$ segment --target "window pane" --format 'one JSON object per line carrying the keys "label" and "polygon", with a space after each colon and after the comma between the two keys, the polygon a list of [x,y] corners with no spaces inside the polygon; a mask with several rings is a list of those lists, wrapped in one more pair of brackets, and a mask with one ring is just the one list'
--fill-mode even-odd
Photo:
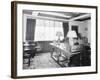
{"label": "window pane", "polygon": [[57,37],[56,34],[57,32],[61,32],[62,34],[62,36],[60,37],[62,41],[63,37],[63,31],[62,22],[53,21],[49,20],[44,20],[40,19],[42,20],[38,19],[36,21],[36,26],[35,30],[36,28],[35,33],[35,41],[52,41],[56,39],[57,39],[58,35]]}

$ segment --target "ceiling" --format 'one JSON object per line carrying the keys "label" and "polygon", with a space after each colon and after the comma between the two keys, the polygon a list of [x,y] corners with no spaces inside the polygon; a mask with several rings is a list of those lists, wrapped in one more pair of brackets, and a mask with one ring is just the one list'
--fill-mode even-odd
{"label": "ceiling", "polygon": [[91,15],[88,13],[83,13],[79,12],[81,13],[75,12],[59,12],[45,11],[37,11],[27,10],[23,10],[23,13],[26,14],[35,16],[44,17],[51,18],[62,19],[72,21],[84,21],[90,19],[91,19]]}

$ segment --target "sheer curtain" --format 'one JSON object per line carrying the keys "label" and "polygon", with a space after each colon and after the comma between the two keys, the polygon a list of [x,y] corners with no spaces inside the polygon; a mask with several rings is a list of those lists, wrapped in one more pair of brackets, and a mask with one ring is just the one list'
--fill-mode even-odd
{"label": "sheer curtain", "polygon": [[61,36],[61,39],[65,38],[64,37],[63,30],[63,26],[62,22],[55,21],[47,20],[40,19],[36,19],[36,23],[35,34],[35,41],[52,41],[57,39],[56,33],[58,32],[58,31],[62,33],[63,36]]}

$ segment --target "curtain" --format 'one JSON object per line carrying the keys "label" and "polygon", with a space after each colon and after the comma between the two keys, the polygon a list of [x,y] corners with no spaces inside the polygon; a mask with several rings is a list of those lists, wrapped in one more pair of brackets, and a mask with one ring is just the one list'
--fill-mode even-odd
{"label": "curtain", "polygon": [[[36,19],[36,23],[35,34],[35,41],[52,41],[57,39],[57,38],[56,34],[59,30],[62,34],[63,35],[63,27],[62,22],[54,21],[50,20]],[[64,38],[64,37],[65,36],[61,36],[61,39]]]}
{"label": "curtain", "polygon": [[69,30],[69,23],[67,22],[63,22],[63,26],[64,36],[65,38]]}
{"label": "curtain", "polygon": [[28,40],[33,41],[34,39],[34,33],[35,29],[36,21],[35,19],[27,19],[27,23],[26,32],[26,40]]}

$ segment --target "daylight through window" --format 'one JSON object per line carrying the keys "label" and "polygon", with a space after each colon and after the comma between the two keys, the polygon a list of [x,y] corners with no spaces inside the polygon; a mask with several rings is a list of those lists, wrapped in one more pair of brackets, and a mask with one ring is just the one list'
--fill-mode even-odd
{"label": "daylight through window", "polygon": [[[57,32],[61,32],[63,36],[63,27],[62,22],[55,21],[47,20],[40,19],[36,19],[36,23],[35,34],[35,40],[33,41],[50,41],[58,39],[58,37],[56,35]],[[64,37],[62,36],[60,37],[61,41]]]}

